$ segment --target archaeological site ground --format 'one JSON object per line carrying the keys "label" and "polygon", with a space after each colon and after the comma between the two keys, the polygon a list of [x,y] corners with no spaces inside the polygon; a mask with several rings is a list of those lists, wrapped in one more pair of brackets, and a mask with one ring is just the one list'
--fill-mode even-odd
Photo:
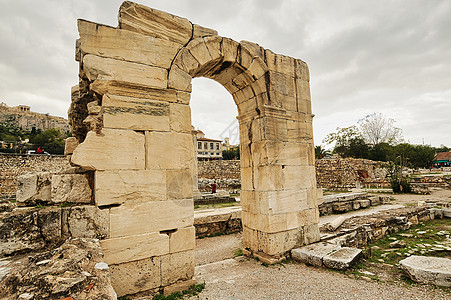
{"label": "archaeological site ground", "polygon": [[[78,84],[72,87],[69,120],[73,137],[66,140],[66,157],[28,157],[0,156],[4,169],[1,180],[0,259],[1,299],[151,299],[157,295],[187,290],[195,284],[205,284],[203,292],[191,291],[202,299],[327,299],[356,292],[359,299],[402,295],[442,299],[450,296],[451,276],[451,245],[450,234],[451,198],[449,169],[439,176],[419,177],[415,190],[425,195],[394,196],[388,191],[383,169],[378,162],[337,158],[315,162],[308,66],[303,60],[274,53],[253,42],[233,40],[183,18],[127,1],[119,9],[119,21],[116,27],[79,19],[75,58],[79,64]],[[229,91],[238,109],[241,159],[237,162],[197,162],[190,106],[191,82],[196,76],[214,79]],[[214,178],[222,189],[216,199],[203,194]],[[414,256],[425,256],[433,267],[426,270]],[[440,287],[436,289],[421,286],[413,281]],[[377,273],[380,265],[392,271]],[[413,287],[403,285],[409,277]],[[384,289],[376,288],[382,280]]]}

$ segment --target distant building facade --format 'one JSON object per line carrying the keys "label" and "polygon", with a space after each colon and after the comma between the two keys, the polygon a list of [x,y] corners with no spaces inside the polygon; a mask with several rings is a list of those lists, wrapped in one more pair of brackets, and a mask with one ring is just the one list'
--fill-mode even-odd
{"label": "distant building facade", "polygon": [[433,166],[438,168],[443,167],[447,167],[451,166],[451,152],[440,152],[435,155],[433,162]]}
{"label": "distant building facade", "polygon": [[0,104],[0,124],[5,125],[13,125],[24,130],[30,131],[34,128],[44,131],[51,128],[56,128],[60,129],[65,132],[70,130],[68,121],[61,117],[51,116],[47,114],[42,114],[31,111],[31,107],[26,105],[21,105],[13,107],[9,107],[6,103],[2,102]]}
{"label": "distant building facade", "polygon": [[207,160],[215,160],[222,159],[222,152],[223,148],[221,140],[206,138],[204,133],[200,130],[197,130],[196,136],[197,154],[197,159],[202,161]]}

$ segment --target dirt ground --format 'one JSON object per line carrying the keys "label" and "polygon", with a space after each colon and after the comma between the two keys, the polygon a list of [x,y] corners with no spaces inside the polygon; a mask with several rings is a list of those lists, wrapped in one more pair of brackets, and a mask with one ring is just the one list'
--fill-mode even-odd
{"label": "dirt ground", "polygon": [[[196,240],[195,262],[197,267],[195,277],[199,283],[206,282],[206,287],[202,293],[192,299],[359,299],[451,299],[451,289],[445,289],[417,284],[412,282],[405,278],[396,265],[368,260],[361,262],[357,268],[343,272],[332,271],[314,267],[291,261],[286,263],[266,267],[256,260],[243,257],[235,257],[237,248],[242,248],[241,233],[234,234]],[[451,190],[435,190],[429,195],[389,195],[395,199],[390,204],[399,207],[398,205],[417,205],[419,201],[451,201]],[[373,213],[369,209],[368,214]]]}

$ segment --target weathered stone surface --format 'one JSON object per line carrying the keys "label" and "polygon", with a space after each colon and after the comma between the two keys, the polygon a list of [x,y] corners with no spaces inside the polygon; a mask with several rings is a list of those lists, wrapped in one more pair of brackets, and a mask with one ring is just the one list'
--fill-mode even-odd
{"label": "weathered stone surface", "polygon": [[169,121],[169,104],[161,101],[150,101],[146,99],[118,96],[107,94],[103,96],[102,106],[103,108],[103,127],[108,128],[144,130],[169,131],[170,127]]}
{"label": "weathered stone surface", "polygon": [[194,207],[192,199],[183,199],[181,200],[156,201],[134,204],[127,202],[118,207],[114,207],[110,209],[110,226],[111,230],[110,237],[117,237],[141,234],[192,226],[193,222],[193,213]]}
{"label": "weathered stone surface", "polygon": [[31,206],[40,203],[49,203],[51,200],[51,173],[47,172],[40,172],[36,173],[30,173],[22,175],[18,177],[18,182],[16,194],[16,198],[18,206]]}
{"label": "weathered stone surface", "polygon": [[194,274],[194,252],[195,251],[191,250],[186,251],[168,254],[161,257],[161,278],[163,286],[169,285],[176,282],[180,280],[187,280],[192,278]]}
{"label": "weathered stone surface", "polygon": [[85,174],[58,174],[51,177],[52,183],[51,198],[53,203],[91,203],[91,198],[92,192],[91,188],[89,184],[88,176]]}
{"label": "weathered stone surface", "polygon": [[262,252],[268,255],[277,255],[289,251],[293,248],[302,244],[303,244],[303,232],[298,229],[289,230],[282,232],[268,233],[253,229],[247,227],[243,221],[243,244],[246,249],[251,249],[255,252]]}
{"label": "weathered stone surface", "polygon": [[331,253],[326,254],[323,258],[323,263],[325,267],[334,269],[343,270],[348,268],[358,261],[359,258],[361,257],[362,251],[361,249],[346,247],[342,247]]}
{"label": "weathered stone surface", "polygon": [[194,226],[189,226],[191,227],[181,228],[177,229],[175,232],[169,234],[169,253],[182,252],[180,251],[194,250],[195,244],[195,230]]}
{"label": "weathered stone surface", "polygon": [[451,260],[447,258],[437,257],[429,257],[413,255],[400,261],[401,268],[404,270],[411,279],[417,282],[425,284],[433,284],[438,286],[449,287],[451,286]]}
{"label": "weathered stone surface", "polygon": [[64,153],[65,155],[69,155],[72,154],[75,149],[78,145],[79,144],[78,140],[74,137],[70,137],[65,139],[65,148]]}
{"label": "weathered stone surface", "polygon": [[[93,132],[89,132],[84,142],[80,144],[74,152],[71,158],[71,162],[90,170],[126,169],[144,169],[145,162],[144,147],[144,135],[130,130],[108,129],[104,128],[100,135]],[[112,159],[120,157],[122,159]]]}
{"label": "weathered stone surface", "polygon": [[109,264],[118,264],[126,262],[141,260],[155,256],[160,256],[169,253],[170,245],[169,247],[170,241],[169,236],[165,234],[155,233],[146,233],[148,234],[135,235],[116,238],[112,238],[100,241],[101,246],[105,257],[105,262]]}
{"label": "weathered stone surface", "polygon": [[171,130],[176,132],[191,133],[192,128],[191,121],[191,113],[190,106],[182,104],[174,103],[170,103],[170,126]]}
{"label": "weathered stone surface", "polygon": [[38,225],[38,213],[37,209],[32,209],[25,208],[21,209],[17,209],[10,213],[3,214],[0,224],[0,235],[1,239],[0,248],[0,256],[9,255],[18,252],[25,252],[42,249],[45,245],[45,240]]}
{"label": "weathered stone surface", "polygon": [[128,262],[116,265],[110,265],[111,282],[116,292],[119,297],[129,294],[134,294],[143,291],[151,290],[160,287],[161,283],[161,261],[160,257],[152,257],[141,260]]}
{"label": "weathered stone surface", "polygon": [[121,204],[125,202],[133,202],[140,203],[150,201],[159,201],[166,200],[167,187],[166,182],[166,172],[161,170],[110,170],[106,171],[95,171],[95,186],[96,196],[95,201],[97,206],[102,206],[116,204]]}
{"label": "weathered stone surface", "polygon": [[[89,54],[121,60],[145,64],[147,65],[169,69],[173,58],[182,45],[166,40],[143,35],[126,30],[113,28],[111,27],[90,22],[83,20],[78,20],[78,28],[80,36],[80,48],[82,55]],[[136,51],[136,45],[139,45],[141,51]]]}
{"label": "weathered stone surface", "polygon": [[193,146],[192,135],[187,133],[159,132],[146,132],[146,153],[147,157],[146,162],[146,169],[192,169],[194,157],[193,156]]}
{"label": "weathered stone surface", "polygon": [[[117,299],[117,295],[111,285],[109,271],[95,268],[96,263],[102,262],[102,258],[101,249],[97,240],[75,239],[70,239],[58,248],[45,252],[30,254],[22,258],[14,259],[8,266],[10,269],[8,273],[0,282],[0,298],[4,299],[46,299],[53,300],[62,299],[66,297],[83,300],[94,299],[99,299],[112,300]],[[27,298],[22,295],[33,295]]]}
{"label": "weathered stone surface", "polygon": [[[193,26],[189,20],[161,11],[154,9],[128,1],[125,1],[121,6],[119,12],[119,24],[120,28],[163,39],[175,42],[184,46],[191,38],[193,29]],[[195,32],[199,32],[200,30],[195,29]],[[200,32],[206,31],[205,29]]]}
{"label": "weathered stone surface", "polygon": [[167,69],[156,67],[120,60],[88,54],[83,57],[83,70],[85,74],[90,81],[99,80],[113,80],[125,82],[129,82],[157,88],[167,88],[167,79],[168,75]]}
{"label": "weathered stone surface", "polygon": [[46,207],[48,208],[38,210],[37,226],[41,229],[40,230],[44,239],[47,244],[51,244],[59,242],[62,236],[62,215],[60,207]]}
{"label": "weathered stone surface", "polygon": [[335,245],[324,243],[317,243],[294,249],[291,252],[293,259],[304,263],[309,264],[320,267],[323,265],[323,257],[330,253],[334,252],[338,247]]}
{"label": "weathered stone surface", "polygon": [[70,236],[76,238],[97,238],[101,239],[109,237],[110,226],[109,221],[109,214],[108,210],[102,210],[94,206],[76,206],[72,207],[68,207],[62,208],[62,234],[65,236]]}
{"label": "weathered stone surface", "polygon": [[218,33],[217,31],[212,29],[208,28],[195,24],[193,24],[193,39],[200,37],[213,36],[217,35]]}
{"label": "weathered stone surface", "polygon": [[167,199],[185,199],[193,197],[193,191],[192,187],[193,183],[193,177],[192,173],[190,169],[184,169],[180,170],[168,170],[166,173],[166,177]]}

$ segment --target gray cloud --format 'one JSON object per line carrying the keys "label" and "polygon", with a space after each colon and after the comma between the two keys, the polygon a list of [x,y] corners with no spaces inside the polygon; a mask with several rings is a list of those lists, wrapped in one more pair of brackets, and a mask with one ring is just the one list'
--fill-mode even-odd
{"label": "gray cloud", "polygon": [[[451,66],[451,1],[392,1],[388,0],[372,1],[347,0],[339,1],[298,1],[294,0],[274,1],[265,0],[223,1],[180,0],[172,1],[159,0],[149,1],[141,0],[142,4],[188,18],[192,22],[215,29],[222,35],[238,40],[250,40],[279,53],[303,59],[310,66],[312,102],[315,118],[314,122],[316,144],[320,144],[324,136],[336,128],[352,125],[366,114],[380,112],[397,120],[397,125],[402,128],[406,139],[414,143],[431,143],[436,146],[443,144],[451,146],[450,98]],[[65,116],[70,102],[70,87],[77,83],[78,66],[74,59],[74,44],[77,37],[76,19],[81,18],[116,26],[118,9],[122,1],[100,0],[95,1],[83,0],[56,1],[52,0],[3,0],[0,15],[0,37],[2,41],[0,51],[0,99],[9,105],[28,104],[35,111]],[[217,137],[236,115],[236,110],[229,94],[220,86],[200,80],[194,83],[192,106],[193,123],[213,137]]]}

